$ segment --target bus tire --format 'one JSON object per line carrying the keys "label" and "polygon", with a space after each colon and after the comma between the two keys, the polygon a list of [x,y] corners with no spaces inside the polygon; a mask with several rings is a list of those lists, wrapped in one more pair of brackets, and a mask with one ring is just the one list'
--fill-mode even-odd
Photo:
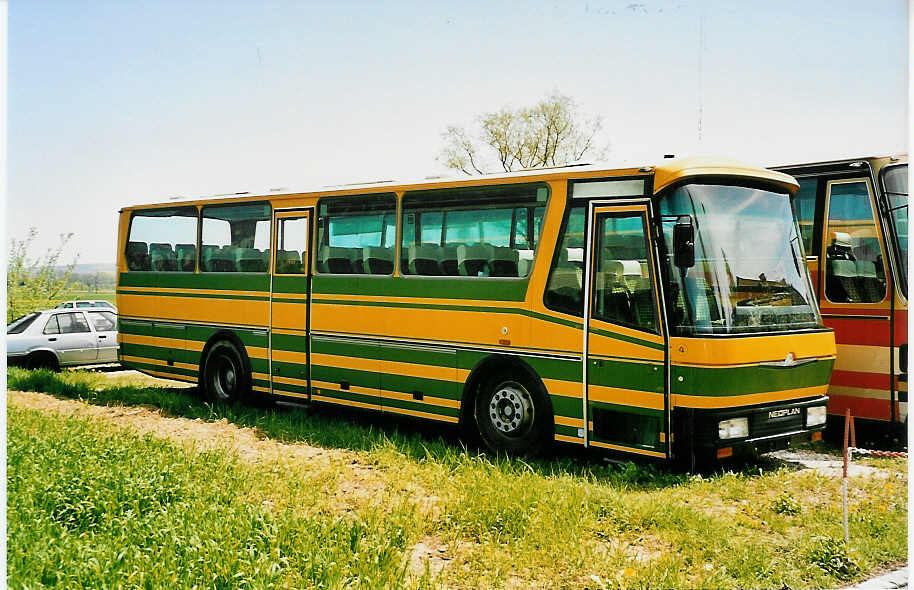
{"label": "bus tire", "polygon": [[549,400],[540,384],[532,380],[524,373],[516,369],[510,369],[492,374],[483,380],[475,400],[474,417],[479,435],[485,446],[493,452],[511,455],[536,455],[544,450],[552,439],[554,418]]}
{"label": "bus tire", "polygon": [[219,340],[209,347],[205,358],[200,380],[200,387],[206,397],[212,401],[227,402],[237,402],[246,399],[249,395],[251,386],[250,377],[245,367],[242,356],[235,344],[228,340]]}

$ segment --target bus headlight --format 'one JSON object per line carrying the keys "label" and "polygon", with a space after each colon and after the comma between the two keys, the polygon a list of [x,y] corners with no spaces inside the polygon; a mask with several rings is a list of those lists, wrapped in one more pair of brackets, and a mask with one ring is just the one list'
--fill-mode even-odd
{"label": "bus headlight", "polygon": [[749,433],[748,424],[748,418],[744,417],[740,417],[722,421],[720,421],[718,426],[719,430],[719,439],[730,439],[747,437]]}
{"label": "bus headlight", "polygon": [[826,422],[826,406],[814,406],[807,408],[806,417],[806,427],[810,427],[823,424]]}

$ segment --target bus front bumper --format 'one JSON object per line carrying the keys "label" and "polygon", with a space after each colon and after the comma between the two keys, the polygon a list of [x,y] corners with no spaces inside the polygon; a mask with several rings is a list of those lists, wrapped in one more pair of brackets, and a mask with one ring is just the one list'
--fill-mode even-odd
{"label": "bus front bumper", "polygon": [[828,398],[823,396],[799,400],[723,409],[679,409],[679,423],[686,440],[691,440],[692,451],[697,455],[718,460],[785,449],[794,444],[820,439],[826,424],[823,417],[819,422],[819,416],[824,416]]}

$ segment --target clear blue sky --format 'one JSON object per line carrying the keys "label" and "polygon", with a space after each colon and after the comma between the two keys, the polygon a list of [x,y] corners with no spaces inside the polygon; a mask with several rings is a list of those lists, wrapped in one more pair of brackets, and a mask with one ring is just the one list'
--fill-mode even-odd
{"label": "clear blue sky", "polygon": [[664,153],[706,153],[769,163],[907,150],[907,11],[904,1],[632,2],[593,1],[432,3],[426,2],[132,1],[20,0],[9,7],[8,236],[21,238],[32,224],[41,230],[40,248],[52,245],[59,233],[72,232],[81,263],[114,262],[117,209],[124,205],[231,191],[417,177],[440,173],[441,133],[448,124],[471,122],[476,114],[503,106],[531,104],[555,89],[576,99],[587,112],[603,115],[611,159],[652,161]]}

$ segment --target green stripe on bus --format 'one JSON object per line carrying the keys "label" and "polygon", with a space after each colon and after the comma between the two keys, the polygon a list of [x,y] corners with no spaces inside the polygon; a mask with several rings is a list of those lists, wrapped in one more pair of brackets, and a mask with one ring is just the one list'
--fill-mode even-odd
{"label": "green stripe on bus", "polygon": [[581,418],[583,410],[582,407],[582,402],[580,398],[573,398],[556,395],[550,395],[554,415],[571,418]]}
{"label": "green stripe on bus", "polygon": [[672,366],[672,381],[674,393],[701,396],[726,396],[768,392],[819,386],[829,383],[833,360],[822,359],[815,362],[788,368],[782,367],[777,368],[760,366],[734,367],[704,367]]}
{"label": "green stripe on bus", "polygon": [[315,275],[312,282],[312,293],[402,297],[420,296],[430,298],[511,301],[521,301],[525,299],[528,283],[527,279],[512,280],[471,278],[438,278],[432,277],[410,278],[366,275],[336,276]]}
{"label": "green stripe on bus", "polygon": [[287,293],[306,294],[308,287],[308,280],[305,275],[297,276],[290,276],[274,275],[272,285],[273,294],[280,293]]}
{"label": "green stripe on bus", "polygon": [[185,289],[202,289],[246,291],[261,291],[268,292],[270,288],[270,275],[266,273],[196,273],[166,272],[144,272],[133,271],[119,273],[118,287],[147,287]]}
{"label": "green stripe on bus", "polygon": [[274,332],[272,335],[272,346],[274,350],[278,350],[303,353],[307,351],[307,338],[303,335],[299,335],[279,334]]}
{"label": "green stripe on bus", "polygon": [[602,365],[597,367],[592,360],[588,366],[588,384],[639,391],[664,394],[665,384],[663,364],[641,363],[603,360],[598,362]]}
{"label": "green stripe on bus", "polygon": [[386,398],[382,398],[381,401],[382,406],[388,408],[392,407],[442,415],[447,416],[457,416],[459,412],[457,408],[453,408],[424,403],[417,401],[402,400]]}
{"label": "green stripe on bus", "polygon": [[591,402],[592,407],[630,414],[635,414],[653,418],[662,419],[665,415],[664,411],[650,408],[645,408],[633,406],[602,402]]}
{"label": "green stripe on bus", "polygon": [[573,437],[574,438],[582,438],[578,436],[578,428],[564,425],[556,424],[554,427],[555,434]]}
{"label": "green stripe on bus", "polygon": [[166,366],[136,361],[122,361],[122,365],[126,367],[142,371],[151,371],[188,377],[197,378],[198,372],[197,370],[187,369],[164,365]]}
{"label": "green stripe on bus", "polygon": [[[319,395],[325,397],[329,397],[375,405],[379,404],[379,397],[362,394],[349,391],[344,391],[319,387],[313,387],[313,395]],[[321,400],[313,400],[316,401],[323,401]]]}
{"label": "green stripe on bus", "polygon": [[379,389],[379,374],[375,372],[339,367],[319,365],[312,364],[311,369],[311,377],[313,381],[323,381],[338,384],[345,382],[353,386],[371,389]]}
{"label": "green stripe on bus", "polygon": [[[236,295],[229,292],[217,294],[187,292],[165,291],[147,292],[149,291],[133,291],[126,289],[118,289],[116,293],[124,295],[134,295],[150,297],[160,296],[173,297],[193,298],[214,299],[246,300],[259,301],[268,301],[270,297],[264,296]],[[297,300],[292,302],[298,302]]]}
{"label": "green stripe on bus", "polygon": [[380,385],[381,389],[410,394],[417,391],[424,395],[455,400],[460,400],[461,392],[456,382],[427,378],[382,373]]}

